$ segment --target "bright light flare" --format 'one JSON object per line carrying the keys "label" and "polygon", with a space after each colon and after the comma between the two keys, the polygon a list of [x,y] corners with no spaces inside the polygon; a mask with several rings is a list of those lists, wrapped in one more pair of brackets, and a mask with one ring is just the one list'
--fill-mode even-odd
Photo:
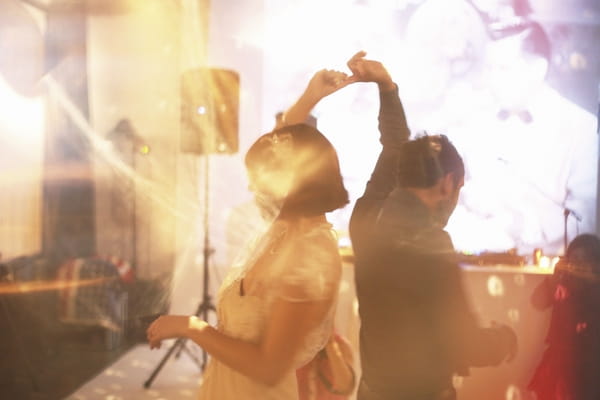
{"label": "bright light flare", "polygon": [[492,275],[488,278],[487,283],[487,287],[489,295],[493,297],[500,297],[504,296],[505,292],[504,284],[502,280],[502,279],[495,275]]}
{"label": "bright light flare", "polygon": [[513,309],[509,309],[507,313],[508,315],[509,320],[514,324],[518,323],[520,319],[520,313],[518,309],[511,308]]}
{"label": "bright light flare", "polygon": [[44,112],[43,101],[39,98],[29,98],[16,95],[12,88],[8,86],[4,80],[0,78],[0,109],[6,111],[1,114],[0,125],[4,132],[9,132],[11,147],[16,147],[23,152],[25,157],[34,150],[34,154],[38,154],[37,148],[41,148],[42,138],[43,138]]}
{"label": "bright light flare", "polygon": [[506,394],[506,400],[521,400],[523,397],[521,393],[521,391],[518,386],[512,384],[507,387]]}
{"label": "bright light flare", "polygon": [[148,155],[150,152],[150,147],[147,145],[142,145],[139,151],[141,155]]}
{"label": "bright light flare", "polygon": [[550,257],[546,256],[541,256],[539,260],[539,267],[543,269],[549,269],[553,268],[552,260]]}

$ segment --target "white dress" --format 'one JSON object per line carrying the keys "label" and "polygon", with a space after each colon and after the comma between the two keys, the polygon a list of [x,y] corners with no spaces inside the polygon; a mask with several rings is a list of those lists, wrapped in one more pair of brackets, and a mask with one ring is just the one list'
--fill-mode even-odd
{"label": "white dress", "polygon": [[[241,267],[232,269],[224,281],[217,296],[217,329],[228,336],[255,343],[259,342],[263,334],[273,301],[282,296],[281,288],[293,287],[296,298],[283,297],[287,301],[306,301],[332,299],[330,309],[321,323],[310,332],[296,358],[293,369],[275,386],[268,386],[254,380],[230,368],[216,359],[211,358],[205,371],[200,388],[199,400],[293,400],[298,398],[295,369],[309,361],[325,344],[331,333],[341,271],[341,262],[338,251],[337,242],[330,224],[320,221],[303,220],[299,230],[294,230],[293,248],[288,251],[279,249],[273,253],[273,249],[283,237],[290,234],[285,222],[279,221],[267,232]],[[267,258],[265,260],[278,259],[269,264],[268,273],[262,273],[259,279],[253,278],[263,289],[260,296],[242,292],[242,281],[246,273],[258,260]]]}

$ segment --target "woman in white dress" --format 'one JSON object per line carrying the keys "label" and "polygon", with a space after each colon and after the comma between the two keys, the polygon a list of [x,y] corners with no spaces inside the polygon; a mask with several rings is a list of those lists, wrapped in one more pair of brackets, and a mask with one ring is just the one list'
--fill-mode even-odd
{"label": "woman in white dress", "polygon": [[344,187],[335,150],[329,141],[316,129],[301,123],[320,99],[352,82],[353,78],[336,71],[323,70],[316,73],[298,102],[285,113],[284,126],[260,137],[250,148],[245,159],[252,188],[261,204],[275,206],[278,211],[270,228],[258,242],[241,267],[232,269],[223,283],[217,298],[217,326],[213,327],[196,316],[161,316],[149,326],[147,333],[151,348],[158,348],[163,339],[181,337],[194,341],[211,355],[200,389],[200,399],[225,400],[262,399],[292,400],[298,398],[295,370],[311,359],[326,343],[332,332],[333,318],[341,273],[341,265],[336,238],[324,214],[348,204],[348,193]]}

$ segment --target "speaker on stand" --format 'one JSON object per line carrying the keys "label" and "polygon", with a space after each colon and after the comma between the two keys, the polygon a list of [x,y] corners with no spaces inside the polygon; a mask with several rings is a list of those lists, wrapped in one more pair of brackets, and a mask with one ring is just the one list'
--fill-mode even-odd
{"label": "speaker on stand", "polygon": [[[181,128],[180,151],[203,156],[204,166],[204,198],[203,221],[204,234],[203,253],[203,286],[202,301],[197,307],[195,315],[207,321],[209,312],[216,312],[209,290],[210,273],[209,268],[210,258],[214,253],[210,240],[209,208],[210,180],[210,154],[232,154],[238,151],[239,142],[238,133],[239,120],[238,116],[239,102],[239,75],[235,71],[213,68],[199,68],[183,72],[181,80]],[[186,339],[180,337],[168,351],[144,384],[144,388],[149,388],[156,376],[173,353],[177,356],[185,350],[203,371],[207,361],[207,353],[203,350],[202,363],[186,348]]]}
{"label": "speaker on stand", "polygon": [[202,68],[183,72],[181,86],[181,151],[200,155],[217,154],[232,154],[238,151],[239,141],[238,137],[239,75],[235,72],[230,70],[209,68]]}

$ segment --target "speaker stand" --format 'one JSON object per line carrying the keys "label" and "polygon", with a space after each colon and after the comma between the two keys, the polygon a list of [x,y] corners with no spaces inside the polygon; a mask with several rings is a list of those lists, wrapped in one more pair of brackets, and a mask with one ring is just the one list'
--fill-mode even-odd
{"label": "speaker stand", "polygon": [[[209,169],[210,165],[209,160],[209,155],[204,155],[204,237],[203,260],[203,294],[202,301],[197,308],[195,315],[207,322],[209,310],[216,313],[216,308],[212,302],[212,298],[209,292],[209,264],[210,258],[214,251],[210,244],[209,225],[209,182],[210,174]],[[200,367],[201,371],[205,370],[208,356],[206,351],[202,348],[202,362],[186,347],[187,338],[178,338],[155,368],[148,379],[144,383],[144,388],[149,388],[157,375],[174,352],[177,359],[180,355],[184,350],[196,364]]]}

